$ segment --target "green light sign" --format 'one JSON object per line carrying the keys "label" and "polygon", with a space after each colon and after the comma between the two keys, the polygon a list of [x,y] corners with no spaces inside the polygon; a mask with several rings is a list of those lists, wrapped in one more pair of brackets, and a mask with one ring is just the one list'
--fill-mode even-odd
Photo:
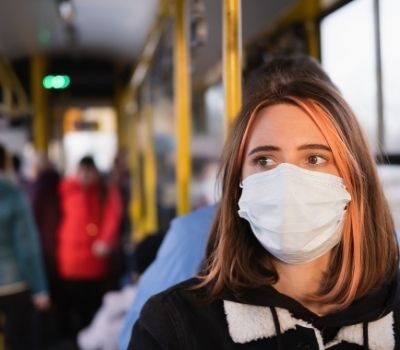
{"label": "green light sign", "polygon": [[70,84],[70,77],[66,75],[48,75],[44,77],[42,82],[45,89],[66,89]]}

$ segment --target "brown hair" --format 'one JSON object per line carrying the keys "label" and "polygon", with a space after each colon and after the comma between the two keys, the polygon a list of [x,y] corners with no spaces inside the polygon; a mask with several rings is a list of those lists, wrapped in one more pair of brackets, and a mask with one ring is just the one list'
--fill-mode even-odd
{"label": "brown hair", "polygon": [[398,250],[393,221],[377,175],[375,163],[356,118],[347,103],[316,61],[304,56],[297,57],[276,58],[255,72],[248,86],[245,102],[234,124],[225,146],[220,173],[222,180],[222,199],[211,232],[207,250],[207,257],[204,269],[201,274],[199,287],[208,287],[210,300],[216,299],[228,290],[234,293],[239,293],[248,288],[253,288],[276,282],[279,277],[271,261],[271,256],[258,242],[252,233],[249,224],[237,215],[238,203],[241,194],[240,183],[244,151],[253,120],[261,109],[276,104],[291,104],[303,109],[313,120],[321,130],[331,148],[339,172],[352,198],[347,211],[341,242],[333,250],[329,268],[317,294],[310,297],[313,301],[336,305],[337,309],[344,308],[356,299],[373,292],[385,282],[393,278],[398,266]]}

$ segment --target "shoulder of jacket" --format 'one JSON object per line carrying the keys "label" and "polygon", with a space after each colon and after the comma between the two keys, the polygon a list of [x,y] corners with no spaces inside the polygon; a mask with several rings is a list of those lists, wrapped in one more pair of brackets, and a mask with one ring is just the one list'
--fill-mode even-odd
{"label": "shoulder of jacket", "polygon": [[20,191],[18,187],[10,181],[4,180],[0,180],[0,191],[4,193],[13,193],[18,192]]}
{"label": "shoulder of jacket", "polygon": [[187,348],[181,344],[184,344],[184,322],[180,314],[183,310],[179,307],[180,289],[178,286],[174,286],[163,292],[152,296],[144,305],[140,313],[140,317],[134,327],[132,337],[138,337],[138,334],[135,335],[135,331],[142,329],[152,338],[164,347],[170,349]]}
{"label": "shoulder of jacket", "polygon": [[168,325],[173,328],[181,329],[183,320],[185,315],[194,311],[195,306],[194,297],[197,292],[191,288],[197,284],[197,278],[192,278],[175,285],[160,293],[153,296],[146,302],[141,311],[140,316],[140,321],[148,327],[153,328],[157,328],[161,325]]}
{"label": "shoulder of jacket", "polygon": [[172,220],[172,225],[175,226],[184,226],[185,228],[189,227],[196,226],[205,220],[211,222],[215,215],[216,209],[216,205],[208,205],[210,206],[203,207],[189,213],[185,215],[177,217]]}
{"label": "shoulder of jacket", "polygon": [[59,189],[61,192],[59,193],[64,193],[70,194],[68,193],[73,193],[78,190],[80,190],[80,185],[78,181],[74,178],[66,178],[59,183]]}
{"label": "shoulder of jacket", "polygon": [[192,294],[191,291],[198,281],[195,277],[190,279],[186,280],[170,287],[164,291],[155,295],[149,299],[157,303],[161,303],[168,302],[176,298],[185,298]]}
{"label": "shoulder of jacket", "polygon": [[24,205],[27,200],[26,195],[23,191],[13,184],[11,183],[4,183],[3,185],[2,183],[1,194],[2,198],[7,200],[8,203],[14,203],[12,204],[19,206],[17,207]]}
{"label": "shoulder of jacket", "polygon": [[142,320],[152,319],[154,315],[158,315],[162,314],[168,318],[176,318],[178,313],[186,313],[186,310],[181,306],[191,307],[187,305],[193,305],[192,303],[195,292],[191,289],[196,283],[197,279],[193,278],[188,280],[187,280],[173,286],[160,293],[153,295],[143,306],[140,316]]}
{"label": "shoulder of jacket", "polygon": [[67,178],[60,181],[60,185],[63,189],[64,188],[72,186],[77,186],[78,184],[78,183],[76,179],[71,177],[72,178]]}

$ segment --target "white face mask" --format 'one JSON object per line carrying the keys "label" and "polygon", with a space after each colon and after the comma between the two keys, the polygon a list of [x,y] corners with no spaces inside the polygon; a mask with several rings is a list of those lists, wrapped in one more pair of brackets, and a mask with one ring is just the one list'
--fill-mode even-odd
{"label": "white face mask", "polygon": [[288,163],[284,163],[271,170],[251,175],[244,180],[242,185],[243,189],[239,202],[239,216],[245,219],[249,222],[254,234],[263,247],[278,259],[290,264],[299,264],[311,261],[323,255],[340,242],[346,206],[351,199],[350,195],[346,190],[341,178],[330,174],[307,170]]}

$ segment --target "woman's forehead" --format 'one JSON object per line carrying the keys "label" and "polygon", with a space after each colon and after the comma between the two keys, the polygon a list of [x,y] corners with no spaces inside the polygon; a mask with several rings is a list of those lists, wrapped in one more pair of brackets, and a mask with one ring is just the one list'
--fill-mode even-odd
{"label": "woman's forehead", "polygon": [[255,114],[250,132],[248,133],[247,148],[265,142],[278,144],[317,143],[327,144],[324,136],[317,125],[309,115],[304,110],[297,106],[286,104],[278,104],[263,108]]}

